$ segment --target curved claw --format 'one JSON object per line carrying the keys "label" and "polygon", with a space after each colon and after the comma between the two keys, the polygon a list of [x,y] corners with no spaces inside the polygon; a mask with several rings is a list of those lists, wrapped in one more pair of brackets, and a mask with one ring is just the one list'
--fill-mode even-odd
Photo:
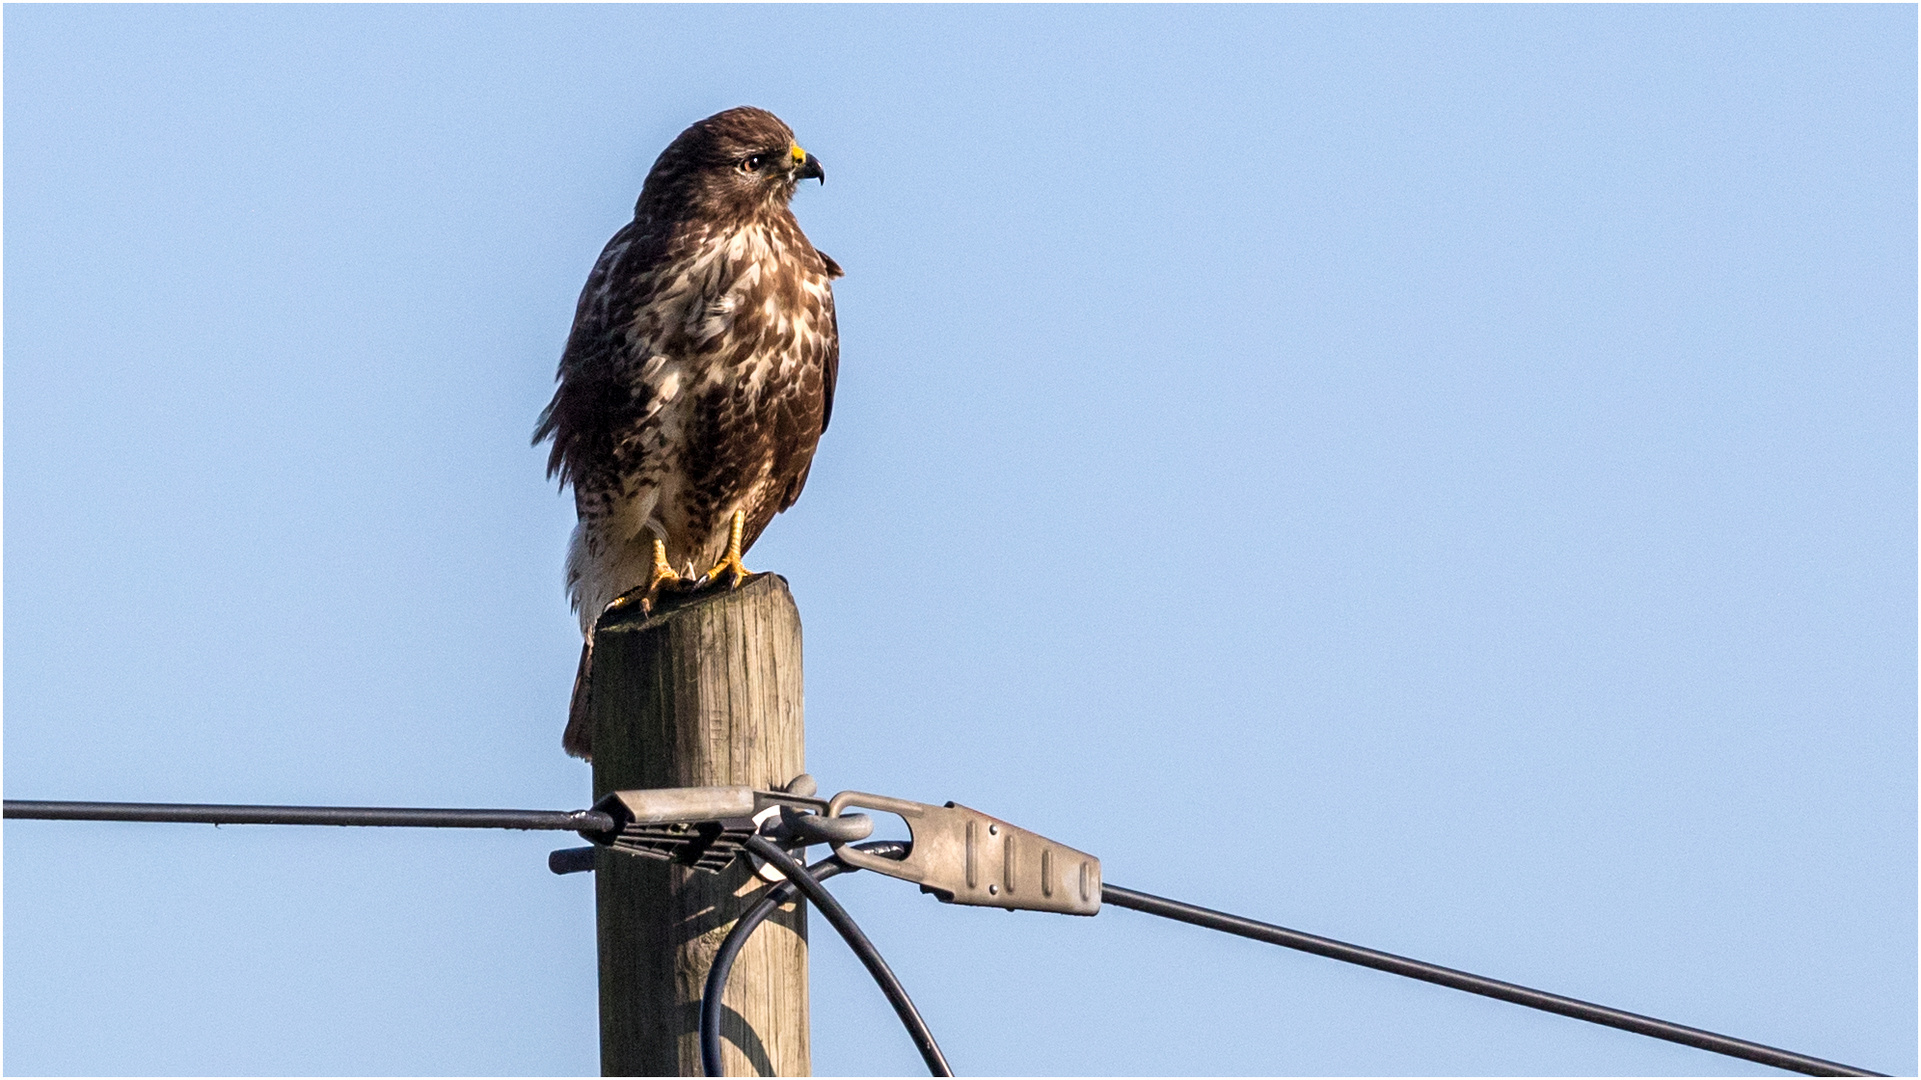
{"label": "curved claw", "polygon": [[751,573],[744,566],[737,555],[724,560],[709,570],[705,576],[708,580],[717,581],[723,573],[731,575],[730,587],[738,587]]}

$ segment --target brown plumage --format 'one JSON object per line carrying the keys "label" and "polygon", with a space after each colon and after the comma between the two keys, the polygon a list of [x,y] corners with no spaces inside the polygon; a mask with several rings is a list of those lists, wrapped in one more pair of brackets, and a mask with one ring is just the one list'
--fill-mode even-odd
{"label": "brown plumage", "polygon": [[592,627],[605,606],[626,595],[649,601],[661,579],[738,578],[743,571],[728,541],[737,516],[744,551],[776,515],[797,500],[831,410],[839,354],[830,281],[841,269],[806,240],[788,206],[800,180],[824,177],[819,162],[796,145],[791,129],[765,110],[742,106],[690,125],[657,159],[643,186],[633,220],[610,240],[586,282],[559,368],[557,392],[540,417],[533,441],[553,440],[548,472],[574,488],[578,520],[566,562],[566,586],[586,639],[563,747],[575,756],[592,757],[584,706],[591,665]]}

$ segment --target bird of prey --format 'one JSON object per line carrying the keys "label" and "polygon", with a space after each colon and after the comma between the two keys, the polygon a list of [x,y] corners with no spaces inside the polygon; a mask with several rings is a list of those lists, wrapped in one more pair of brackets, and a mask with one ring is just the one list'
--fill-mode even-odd
{"label": "bird of prey", "polygon": [[788,206],[801,180],[825,180],[821,162],[801,148],[788,126],[767,110],[741,106],[695,122],[662,151],[646,178],[632,220],[611,238],[586,281],[558,370],[555,396],[539,417],[533,441],[553,440],[547,473],[573,488],[578,520],[566,559],[565,584],[585,639],[563,746],[573,756],[591,758],[591,733],[584,714],[595,621],[609,605],[653,605],[661,588],[741,581],[748,573],[741,559],[774,516],[794,504],[806,481],[816,445],[830,418],[838,364],[838,334],[830,282],[843,271],[806,239]]}

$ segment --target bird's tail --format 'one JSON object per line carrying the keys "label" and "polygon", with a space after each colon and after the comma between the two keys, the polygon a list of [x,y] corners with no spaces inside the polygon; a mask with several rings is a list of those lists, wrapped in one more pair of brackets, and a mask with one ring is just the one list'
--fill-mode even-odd
{"label": "bird's tail", "polygon": [[592,728],[588,713],[589,688],[591,680],[591,664],[592,642],[590,637],[583,644],[572,693],[568,721],[562,739],[562,746],[567,754],[590,761],[592,757]]}

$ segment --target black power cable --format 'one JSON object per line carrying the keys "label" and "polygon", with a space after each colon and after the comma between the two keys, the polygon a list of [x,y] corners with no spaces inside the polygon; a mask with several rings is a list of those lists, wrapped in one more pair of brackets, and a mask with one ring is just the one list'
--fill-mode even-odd
{"label": "black power cable", "polygon": [[[741,915],[719,947],[712,962],[702,997],[700,1019],[700,1041],[704,1075],[710,1077],[723,1077],[721,1026],[724,991],[737,956],[757,927],[779,908],[793,901],[799,890],[789,881],[770,891]],[[806,868],[806,872],[818,882],[860,869],[831,856]],[[909,846],[901,841],[879,841],[854,845],[860,850],[886,858],[902,858]],[[910,1035],[915,1025],[909,1025]]]}
{"label": "black power cable", "polygon": [[233,824],[414,827],[543,830],[603,833],[615,831],[619,826],[610,814],[593,810],[559,811],[498,809],[454,809],[49,801],[5,800],[4,817],[8,819],[71,820]]}
{"label": "black power cable", "polygon": [[949,1077],[954,1076],[933,1036],[897,978],[876,949],[840,904],[809,872],[781,847],[765,837],[754,835],[746,840],[745,847],[777,869],[818,908],[853,950],[879,985],[908,1031],[933,1076]]}
{"label": "black power cable", "polygon": [[1310,953],[1692,1047],[1814,1076],[1877,1076],[1881,1074],[1830,1061],[1476,975],[1107,884],[1101,886],[1104,903]]}

